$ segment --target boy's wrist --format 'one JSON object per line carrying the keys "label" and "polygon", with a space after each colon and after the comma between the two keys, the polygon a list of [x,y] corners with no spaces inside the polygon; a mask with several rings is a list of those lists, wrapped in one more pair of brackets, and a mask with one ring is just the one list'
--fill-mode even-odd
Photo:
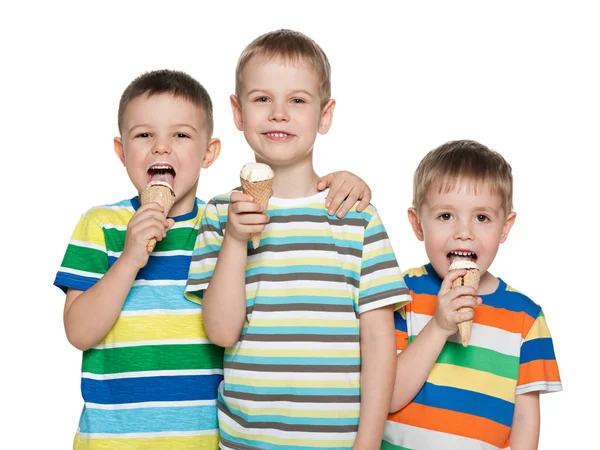
{"label": "boy's wrist", "polygon": [[432,320],[425,326],[423,332],[427,329],[434,339],[447,340],[447,338],[453,335],[457,331],[452,331],[447,329],[440,325],[434,316]]}

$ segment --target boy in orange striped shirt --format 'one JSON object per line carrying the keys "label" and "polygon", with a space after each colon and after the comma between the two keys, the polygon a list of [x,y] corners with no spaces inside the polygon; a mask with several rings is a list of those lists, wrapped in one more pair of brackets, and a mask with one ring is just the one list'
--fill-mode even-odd
{"label": "boy in orange striped shirt", "polygon": [[[540,418],[539,393],[561,391],[562,387],[551,338],[541,307],[488,271],[501,245],[506,239],[517,215],[512,209],[512,175],[510,166],[501,155],[474,141],[451,141],[433,150],[421,161],[415,173],[413,205],[408,212],[409,220],[418,239],[424,241],[429,264],[406,272],[405,281],[413,300],[395,317],[398,351],[408,350],[399,359],[394,392],[381,448],[385,450],[404,450],[439,449],[450,450],[537,449]],[[471,314],[460,312],[457,306],[465,301],[463,296],[476,293],[470,286],[452,288],[452,282],[466,270],[448,271],[450,264],[457,260],[473,261],[479,266],[481,278],[478,290],[478,305]],[[472,317],[474,322],[468,347],[462,347],[456,324]],[[413,357],[415,371],[400,370],[400,360],[404,366]]]}

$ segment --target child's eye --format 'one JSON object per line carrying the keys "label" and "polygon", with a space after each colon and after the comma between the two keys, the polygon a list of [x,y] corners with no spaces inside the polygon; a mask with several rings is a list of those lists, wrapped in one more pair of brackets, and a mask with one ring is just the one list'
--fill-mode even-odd
{"label": "child's eye", "polygon": [[140,133],[136,135],[135,138],[146,138],[151,137],[150,133]]}
{"label": "child's eye", "polygon": [[254,101],[259,102],[267,102],[269,101],[268,97],[262,96],[263,97],[259,97]]}
{"label": "child's eye", "polygon": [[487,216],[482,214],[480,214],[476,216],[476,221],[484,223],[485,222],[489,222],[490,220],[491,219]]}
{"label": "child's eye", "polygon": [[303,99],[297,98],[293,99],[292,98],[292,103],[297,104],[301,104],[306,103]]}
{"label": "child's eye", "polygon": [[179,138],[189,138],[190,136],[184,133],[176,133],[175,136]]}
{"label": "child's eye", "polygon": [[442,220],[443,221],[447,221],[451,219],[452,217],[453,216],[449,213],[443,213],[439,215],[438,214],[438,219]]}

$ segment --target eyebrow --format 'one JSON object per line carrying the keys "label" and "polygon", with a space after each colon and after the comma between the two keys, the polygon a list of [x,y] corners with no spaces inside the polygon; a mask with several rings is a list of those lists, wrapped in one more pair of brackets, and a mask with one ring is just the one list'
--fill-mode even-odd
{"label": "eyebrow", "polygon": [[[198,133],[195,127],[189,124],[183,123],[179,123],[177,124],[173,124],[172,127],[186,127],[191,128],[194,132]],[[137,124],[130,128],[128,132],[131,133],[137,128],[147,127],[152,128],[149,124]]]}
{"label": "eyebrow", "polygon": [[[265,89],[251,89],[247,94],[247,96],[249,96],[254,93],[259,92],[269,93],[269,90]],[[311,98],[314,97],[313,94],[308,91],[304,89],[296,89],[298,90],[294,90],[291,92],[298,93],[303,93],[311,97]]]}

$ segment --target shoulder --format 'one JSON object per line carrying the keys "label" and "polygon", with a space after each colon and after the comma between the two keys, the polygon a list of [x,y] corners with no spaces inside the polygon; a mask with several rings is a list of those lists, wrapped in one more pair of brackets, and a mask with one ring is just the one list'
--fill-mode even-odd
{"label": "shoulder", "polygon": [[540,314],[542,309],[540,305],[535,302],[529,297],[520,291],[500,279],[500,284],[495,296],[492,296],[492,301],[496,300],[502,303],[494,306],[498,306],[513,312],[525,314],[535,320]]}
{"label": "shoulder", "polygon": [[90,208],[82,215],[81,220],[95,222],[101,225],[111,225],[117,227],[124,226],[126,227],[131,217],[135,213],[135,209],[132,204],[131,200],[122,200],[122,201],[114,203],[96,206]]}
{"label": "shoulder", "polygon": [[408,269],[402,273],[404,281],[409,291],[419,294],[437,295],[439,291],[441,283],[430,264],[428,264]]}

